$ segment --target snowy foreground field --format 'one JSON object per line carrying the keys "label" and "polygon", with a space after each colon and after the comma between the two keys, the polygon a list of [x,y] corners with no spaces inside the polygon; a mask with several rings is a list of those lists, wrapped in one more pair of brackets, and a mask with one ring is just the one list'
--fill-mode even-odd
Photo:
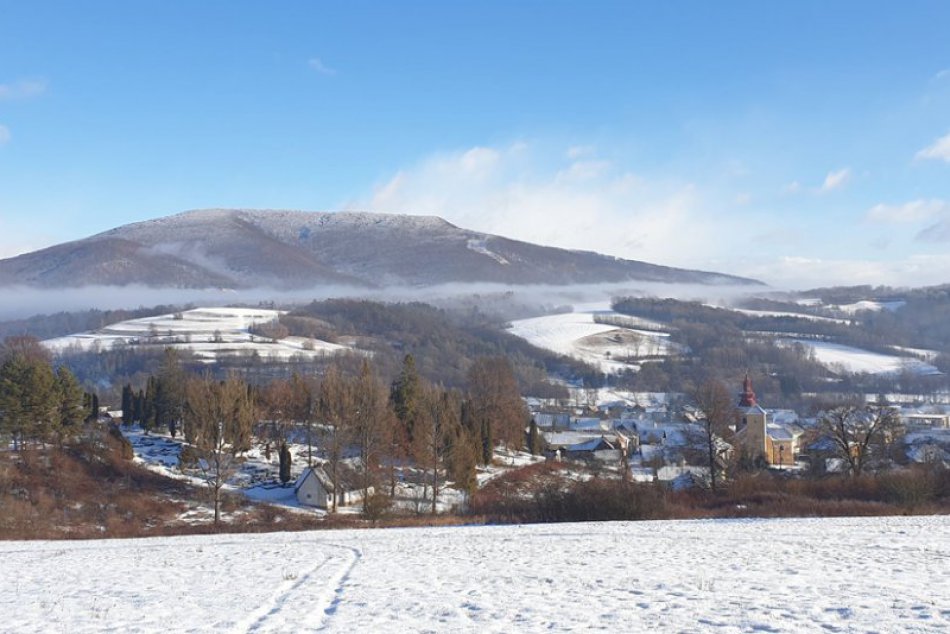
{"label": "snowy foreground field", "polygon": [[944,632],[950,630],[950,517],[657,522],[345,531],[204,536],[87,542],[7,542],[0,545],[0,630],[6,632],[294,632],[320,630],[344,632],[516,632],[609,630],[619,632]]}

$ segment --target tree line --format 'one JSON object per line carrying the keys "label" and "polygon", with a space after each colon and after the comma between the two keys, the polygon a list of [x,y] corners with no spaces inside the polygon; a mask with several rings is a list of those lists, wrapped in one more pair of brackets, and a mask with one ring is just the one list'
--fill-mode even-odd
{"label": "tree line", "polygon": [[281,378],[254,385],[235,374],[223,380],[208,375],[189,374],[182,367],[173,350],[168,350],[159,371],[137,390],[128,384],[123,389],[123,422],[141,424],[148,432],[166,428],[171,434],[183,433],[186,444],[181,463],[203,470],[218,520],[222,488],[239,466],[242,455],[257,443],[268,457],[277,452],[280,478],[285,484],[292,478],[290,444],[307,445],[307,463],[313,467],[319,459],[330,480],[330,509],[341,503],[343,484],[362,491],[366,503],[387,504],[397,493],[397,484],[404,465],[413,464],[431,512],[436,514],[439,494],[448,481],[463,491],[473,492],[477,464],[489,464],[497,444],[520,450],[525,446],[529,416],[510,363],[503,357],[480,357],[471,364],[465,388],[447,387],[421,376],[411,353],[404,356],[397,378],[387,384],[370,358],[363,358],[355,369],[350,358],[333,361],[322,373]]}
{"label": "tree line", "polygon": [[72,373],[64,366],[54,367],[48,353],[34,337],[16,336],[6,338],[0,346],[0,438],[8,439],[16,451],[25,445],[50,443],[63,444],[78,436],[86,419],[98,414],[98,399],[92,394],[85,393]]}

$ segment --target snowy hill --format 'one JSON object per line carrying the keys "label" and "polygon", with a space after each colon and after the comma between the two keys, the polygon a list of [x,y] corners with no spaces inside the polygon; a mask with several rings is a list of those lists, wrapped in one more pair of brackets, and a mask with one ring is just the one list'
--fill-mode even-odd
{"label": "snowy hill", "polygon": [[49,288],[135,284],[156,287],[195,288],[254,288],[306,289],[331,285],[375,288],[400,285],[423,286],[453,283],[557,284],[622,282],[627,280],[701,284],[758,284],[752,280],[713,273],[683,270],[585,252],[546,247],[462,229],[436,217],[378,214],[357,212],[317,213],[292,211],[219,209],[194,211],[124,226],[84,239],[0,261],[0,286],[20,285]]}
{"label": "snowy hill", "polygon": [[950,555],[950,518],[920,517],[613,523],[360,530],[90,541],[0,542],[0,600],[3,632],[190,631],[213,632],[522,632],[607,630],[625,632],[943,632],[950,628],[950,586],[946,566]]}
{"label": "snowy hill", "polygon": [[609,302],[575,305],[570,313],[561,313],[512,321],[508,332],[524,339],[536,347],[581,360],[604,372],[617,373],[629,368],[637,369],[637,360],[662,357],[682,352],[682,346],[670,341],[669,333],[659,330],[660,324],[623,315],[610,310]]}
{"label": "snowy hill", "polygon": [[95,331],[50,339],[42,342],[50,351],[57,353],[72,350],[103,350],[121,346],[140,348],[152,346],[161,348],[168,347],[191,351],[200,359],[211,362],[221,357],[258,356],[276,360],[298,356],[311,357],[333,354],[351,349],[334,343],[300,337],[287,337],[276,340],[252,334],[249,330],[254,326],[276,321],[279,314],[277,310],[233,308],[201,308],[176,313],[119,322]]}

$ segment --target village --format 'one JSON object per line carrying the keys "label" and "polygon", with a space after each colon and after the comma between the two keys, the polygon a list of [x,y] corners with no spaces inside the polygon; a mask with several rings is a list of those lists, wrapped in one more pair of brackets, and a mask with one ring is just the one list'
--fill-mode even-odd
{"label": "village", "polygon": [[[747,377],[734,396],[728,424],[713,430],[704,411],[681,394],[620,392],[603,389],[594,394],[577,391],[575,400],[524,398],[530,416],[523,447],[495,446],[491,463],[477,467],[476,482],[478,487],[509,471],[541,462],[553,463],[578,478],[599,478],[653,484],[673,490],[708,489],[742,471],[764,470],[790,477],[852,476],[856,465],[865,471],[883,471],[914,464],[950,467],[950,406],[937,404],[880,406],[871,402],[869,411],[885,412],[876,428],[857,418],[849,421],[848,437],[834,437],[824,411],[808,417],[790,409],[765,408],[757,399],[751,377]],[[446,479],[432,500],[432,473],[406,460],[397,464],[391,487],[376,476],[374,486],[360,487],[362,468],[357,447],[349,447],[337,468],[337,482],[330,477],[324,444],[333,427],[320,426],[316,441],[306,439],[307,431],[300,425],[287,436],[289,462],[282,476],[278,452],[256,445],[242,454],[241,465],[228,482],[228,490],[244,493],[250,500],[324,512],[365,513],[366,496],[387,488],[395,506],[414,513],[460,513],[466,511],[467,493]],[[184,438],[173,438],[165,431],[121,427],[122,411],[104,407],[99,420],[122,429],[134,448],[136,460],[168,476],[189,478],[196,484],[203,485],[205,476],[197,465],[183,466],[181,459]]]}
{"label": "village", "polygon": [[[710,432],[704,412],[682,395],[665,393],[638,393],[612,400],[608,397],[595,405],[575,406],[529,398],[533,422],[544,441],[546,458],[555,460],[574,461],[639,482],[662,482],[673,488],[710,487],[712,473],[707,445],[712,436],[714,468],[725,474],[743,455],[752,461],[751,466],[793,474],[812,475],[848,472],[847,455],[821,422],[821,412],[808,416],[790,409],[768,408],[757,401],[752,380],[748,375],[735,396],[731,422]],[[879,429],[859,428],[857,420],[845,439],[853,458],[858,452],[891,449],[881,467],[918,463],[950,465],[950,404],[903,405],[884,405],[890,416]]]}

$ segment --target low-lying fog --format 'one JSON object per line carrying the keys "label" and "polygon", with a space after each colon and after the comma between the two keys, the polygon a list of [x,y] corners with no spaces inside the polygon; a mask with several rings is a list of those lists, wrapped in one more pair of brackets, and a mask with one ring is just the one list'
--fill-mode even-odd
{"label": "low-lying fog", "polygon": [[751,293],[761,295],[764,287],[690,285],[626,282],[617,284],[512,286],[500,284],[456,284],[427,287],[394,287],[383,289],[373,289],[339,286],[322,286],[307,290],[284,291],[264,288],[235,290],[221,289],[192,289],[152,288],[141,286],[98,286],[64,289],[40,289],[29,287],[8,287],[0,289],[0,295],[4,300],[0,306],[0,320],[21,319],[32,315],[95,309],[128,309],[166,304],[175,305],[216,306],[239,304],[275,303],[280,308],[332,298],[356,298],[380,301],[421,301],[445,306],[457,303],[468,305],[479,299],[500,309],[505,305],[543,309],[589,302],[607,301],[613,297],[632,296],[647,296],[699,300],[715,303],[727,303]]}

